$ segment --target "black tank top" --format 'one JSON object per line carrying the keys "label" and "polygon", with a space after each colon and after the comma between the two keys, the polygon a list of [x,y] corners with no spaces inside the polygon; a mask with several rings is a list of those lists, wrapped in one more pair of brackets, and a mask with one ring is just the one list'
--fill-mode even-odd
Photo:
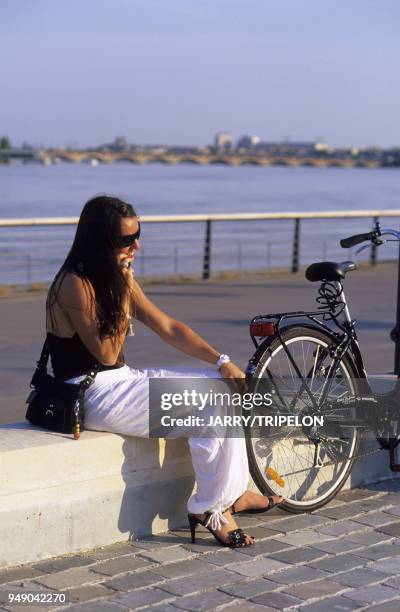
{"label": "black tank top", "polygon": [[100,364],[87,349],[76,332],[71,338],[61,337],[57,336],[47,331],[47,340],[52,367],[55,378],[59,380],[65,380],[85,374],[96,365],[98,366],[98,371],[110,370],[122,367],[125,362],[123,352],[120,353],[115,364],[110,366]]}

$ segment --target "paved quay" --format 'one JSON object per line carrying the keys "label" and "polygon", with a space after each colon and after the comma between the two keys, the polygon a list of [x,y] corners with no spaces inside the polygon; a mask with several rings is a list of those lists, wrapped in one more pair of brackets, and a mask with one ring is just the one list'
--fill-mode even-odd
{"label": "paved quay", "polygon": [[[246,274],[234,279],[202,281],[178,284],[174,283],[151,285],[144,289],[153,301],[168,313],[190,325],[220,351],[229,354],[241,367],[245,367],[254,350],[249,334],[249,322],[254,315],[289,310],[314,309],[318,285],[307,282],[303,272],[295,275],[286,273],[261,275]],[[28,386],[43,343],[45,324],[45,294],[26,293],[0,298],[0,424],[24,420]],[[358,329],[361,347],[368,370],[374,372],[388,372],[393,369],[394,344],[389,337],[395,317],[397,278],[397,266],[393,264],[381,264],[373,268],[363,268],[348,274],[344,285],[352,316],[358,320]],[[135,367],[180,366],[199,367],[200,362],[182,354],[166,344],[138,322],[135,326],[136,337],[127,339],[124,350],[128,365]]]}
{"label": "paved quay", "polygon": [[[233,550],[221,547],[206,530],[197,530],[197,543],[191,546],[187,527],[159,535],[17,567],[0,570],[0,611],[24,609],[9,603],[9,593],[67,594],[69,603],[65,605],[26,605],[27,611],[64,609],[99,612],[146,609],[155,612],[226,610],[306,610],[310,612],[329,612],[340,610],[400,611],[400,482],[395,480],[340,493],[331,503],[311,514],[291,515],[276,509],[262,515],[241,515],[237,523],[256,538],[256,546]],[[253,350],[248,333],[248,322],[254,314],[315,307],[316,286],[306,282],[303,275],[282,275],[265,276],[249,275],[242,278],[185,284],[151,285],[146,290],[151,299],[172,315],[188,323],[220,350],[228,353],[244,367]],[[44,326],[44,295],[26,294],[0,299],[0,364],[0,422],[18,421],[24,418],[26,389],[43,340]],[[345,285],[353,317],[358,318],[361,344],[368,369],[387,373],[393,366],[393,344],[389,338],[395,315],[397,271],[395,265],[381,265],[373,269],[362,269],[350,275]],[[199,365],[198,361],[187,358],[161,342],[148,330],[137,324],[135,337],[127,339],[127,362],[137,367],[164,365]]]}
{"label": "paved quay", "polygon": [[400,605],[400,482],[391,481],[361,489],[341,492],[332,502],[312,514],[290,515],[276,509],[262,515],[241,515],[237,522],[257,539],[255,546],[234,550],[221,547],[205,529],[199,530],[196,545],[189,544],[189,529],[185,528],[145,539],[121,543],[71,556],[67,556],[0,571],[0,610],[17,610],[21,608],[7,604],[9,594],[28,593],[46,594],[63,592],[68,598],[68,605],[26,605],[28,610],[64,610],[86,612],[108,612],[128,610],[143,610],[157,612],[224,610],[241,611],[303,610],[307,612],[331,612],[337,610],[369,610],[377,612],[399,612]]}

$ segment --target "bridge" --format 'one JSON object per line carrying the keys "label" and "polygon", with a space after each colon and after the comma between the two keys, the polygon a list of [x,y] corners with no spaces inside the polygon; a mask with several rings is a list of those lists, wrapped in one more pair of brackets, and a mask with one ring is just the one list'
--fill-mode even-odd
{"label": "bridge", "polygon": [[303,158],[293,157],[259,155],[239,154],[179,154],[167,152],[163,153],[123,152],[109,152],[95,151],[91,152],[77,151],[53,150],[45,152],[41,155],[52,161],[60,160],[73,163],[91,162],[95,160],[101,163],[112,163],[120,161],[126,161],[134,164],[161,163],[172,165],[181,164],[209,165],[218,164],[233,166],[247,165],[262,166],[280,165],[285,166],[309,166],[324,167],[331,166],[352,168],[357,167],[367,167],[372,168],[379,167],[380,163],[376,161],[349,159],[337,159],[318,157],[307,157]]}
{"label": "bridge", "polygon": [[297,157],[275,156],[243,153],[223,154],[214,153],[180,154],[166,151],[162,153],[148,152],[122,152],[96,151],[76,151],[61,149],[46,149],[35,151],[29,151],[21,149],[11,149],[9,150],[0,150],[0,161],[15,158],[36,161],[46,164],[56,163],[60,161],[72,163],[103,163],[128,162],[136,164],[161,163],[171,165],[182,164],[209,165],[218,164],[232,166],[250,165],[255,166],[290,166],[333,167],[352,168],[356,167],[373,168],[382,166],[381,161],[375,160],[339,159],[326,157]]}

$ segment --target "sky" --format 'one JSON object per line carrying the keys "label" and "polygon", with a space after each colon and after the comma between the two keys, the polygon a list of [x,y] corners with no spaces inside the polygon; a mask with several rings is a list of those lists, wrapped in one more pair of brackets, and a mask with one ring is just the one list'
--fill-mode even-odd
{"label": "sky", "polygon": [[124,136],[131,144],[210,145],[217,131],[229,131],[236,140],[244,134],[257,135],[265,141],[311,141],[322,139],[333,146],[400,146],[400,1],[394,0],[0,0],[0,135],[8,135],[15,146],[27,142],[35,145],[85,147],[113,141],[118,136]]}

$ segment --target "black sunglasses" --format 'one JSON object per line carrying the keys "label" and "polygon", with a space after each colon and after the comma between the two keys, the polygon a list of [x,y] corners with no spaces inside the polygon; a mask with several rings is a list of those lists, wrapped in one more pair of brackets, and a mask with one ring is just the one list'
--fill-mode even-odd
{"label": "black sunglasses", "polygon": [[125,235],[118,236],[115,240],[115,246],[118,248],[124,248],[132,246],[136,240],[139,240],[141,232],[141,227],[139,222],[139,226],[137,232],[133,234]]}

